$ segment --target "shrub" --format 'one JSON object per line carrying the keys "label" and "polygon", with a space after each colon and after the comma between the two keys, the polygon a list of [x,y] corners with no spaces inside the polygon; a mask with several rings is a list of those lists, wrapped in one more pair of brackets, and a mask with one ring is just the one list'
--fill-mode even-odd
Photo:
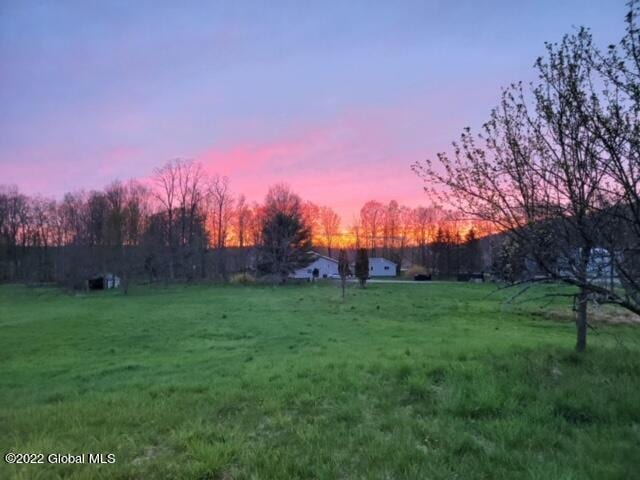
{"label": "shrub", "polygon": [[362,248],[357,251],[355,266],[355,274],[359,281],[361,287],[365,288],[366,281],[369,277],[369,262],[367,250]]}
{"label": "shrub", "polygon": [[265,274],[261,275],[257,278],[257,282],[264,285],[279,285],[284,284],[287,280],[287,278],[281,275],[277,274]]}
{"label": "shrub", "polygon": [[238,273],[230,277],[230,283],[235,284],[239,284],[246,285],[253,284],[257,281],[256,280],[254,276],[248,273]]}
{"label": "shrub", "polygon": [[420,275],[418,274],[426,275],[427,271],[425,267],[419,265],[415,265],[405,271],[404,275],[406,278],[413,279],[415,275]]}

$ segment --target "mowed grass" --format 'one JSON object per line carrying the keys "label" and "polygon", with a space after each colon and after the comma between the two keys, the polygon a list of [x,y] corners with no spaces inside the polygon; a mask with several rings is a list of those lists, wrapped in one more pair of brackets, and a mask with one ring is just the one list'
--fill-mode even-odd
{"label": "mowed grass", "polygon": [[512,291],[487,296],[494,286],[450,283],[427,284],[371,284],[365,291],[352,286],[344,302],[335,284],[275,287],[203,285],[134,288],[128,297],[116,291],[73,296],[52,288],[0,287],[0,452],[71,453],[116,453],[114,465],[8,465],[0,460],[0,478],[243,479],[622,479],[640,478],[640,327],[629,325],[599,325],[591,335],[587,354],[573,354],[575,332],[568,299],[534,299],[559,287],[532,289],[528,303],[505,304]]}

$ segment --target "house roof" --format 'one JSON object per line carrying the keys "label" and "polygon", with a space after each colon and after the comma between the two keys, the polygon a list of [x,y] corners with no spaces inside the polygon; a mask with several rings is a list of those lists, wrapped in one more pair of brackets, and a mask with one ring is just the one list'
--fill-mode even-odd
{"label": "house roof", "polygon": [[379,261],[388,262],[393,264],[396,265],[396,263],[392,261],[382,257],[372,257],[368,260],[371,262],[372,261]]}
{"label": "house roof", "polygon": [[315,256],[314,261],[318,259],[318,258],[322,258],[335,263],[339,263],[338,260],[335,259],[324,255],[322,255],[317,252],[313,251],[312,254]]}

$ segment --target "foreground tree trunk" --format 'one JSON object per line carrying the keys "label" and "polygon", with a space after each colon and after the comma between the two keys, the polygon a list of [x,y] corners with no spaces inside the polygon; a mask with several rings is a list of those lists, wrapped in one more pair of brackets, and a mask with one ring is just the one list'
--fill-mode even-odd
{"label": "foreground tree trunk", "polygon": [[347,254],[345,249],[341,249],[339,253],[338,266],[339,273],[341,278],[342,295],[343,301],[345,297],[345,293],[347,277],[350,273],[349,268],[349,264]]}
{"label": "foreground tree trunk", "polygon": [[577,337],[576,350],[583,353],[586,349],[587,343],[588,313],[588,304],[590,291],[586,286],[588,282],[589,263],[592,256],[592,249],[590,243],[581,248],[579,260],[578,277],[582,285],[579,292],[578,297],[577,313],[576,317]]}
{"label": "foreground tree trunk", "polygon": [[587,342],[588,314],[588,292],[586,289],[582,288],[577,298],[578,300],[576,320],[577,334],[576,350],[579,352],[583,352],[586,350]]}

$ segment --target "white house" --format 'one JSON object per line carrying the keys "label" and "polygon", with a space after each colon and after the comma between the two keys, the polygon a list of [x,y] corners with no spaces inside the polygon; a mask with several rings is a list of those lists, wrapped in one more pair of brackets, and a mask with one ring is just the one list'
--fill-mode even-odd
{"label": "white house", "polygon": [[[587,267],[587,276],[589,281],[598,284],[605,284],[603,285],[618,283],[619,279],[615,267],[615,259],[621,260],[621,254],[612,254],[609,250],[599,247],[591,249],[589,261]],[[570,257],[563,256],[558,259],[558,273],[565,276],[572,277],[574,276],[572,265],[576,265],[579,261],[580,249],[576,249]]]}
{"label": "white house", "polygon": [[[338,265],[338,261],[335,259],[315,253],[314,256],[315,258],[313,262],[306,267],[296,270],[291,276],[298,279],[311,279],[315,277],[318,278],[329,278],[333,275],[339,275]],[[317,275],[314,275],[314,271],[317,271]]]}
{"label": "white house", "polygon": [[369,276],[373,277],[382,276],[396,276],[397,272],[397,267],[396,263],[384,258],[380,257],[369,258]]}

